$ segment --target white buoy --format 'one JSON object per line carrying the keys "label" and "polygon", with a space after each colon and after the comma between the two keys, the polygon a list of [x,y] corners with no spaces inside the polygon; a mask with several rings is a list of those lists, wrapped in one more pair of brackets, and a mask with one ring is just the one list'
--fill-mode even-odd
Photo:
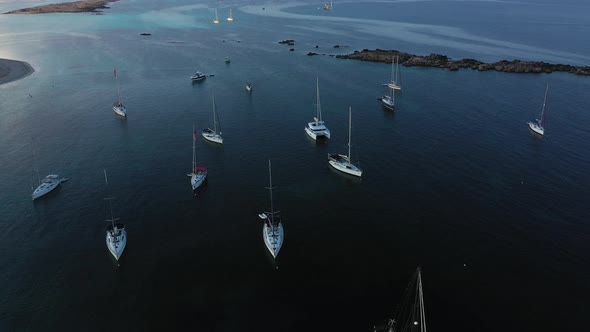
{"label": "white buoy", "polygon": [[418,321],[414,321],[414,325],[418,325]]}

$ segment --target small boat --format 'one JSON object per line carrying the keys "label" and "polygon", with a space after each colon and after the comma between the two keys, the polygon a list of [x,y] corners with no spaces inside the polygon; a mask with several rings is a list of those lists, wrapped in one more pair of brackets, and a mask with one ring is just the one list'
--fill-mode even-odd
{"label": "small boat", "polygon": [[232,22],[233,21],[232,10],[233,9],[229,8],[229,13],[227,18],[227,22],[228,21]]}
{"label": "small boat", "polygon": [[332,0],[330,0],[330,4],[324,4],[323,9],[329,11],[333,9]]}
{"label": "small boat", "polygon": [[266,246],[271,255],[276,259],[284,241],[284,230],[279,215],[280,211],[274,211],[272,191],[273,190],[272,183],[271,162],[269,159],[269,187],[268,187],[270,194],[270,203],[271,207],[270,212],[264,212],[258,215],[260,219],[264,222],[263,231],[263,239]]}
{"label": "small boat", "polygon": [[[202,135],[206,140],[214,143],[223,144],[223,139],[221,131],[221,127],[219,123],[218,117],[216,111],[214,95],[212,98],[213,111],[214,125],[214,129],[207,128],[207,129],[202,130]],[[218,132],[218,128],[219,126],[219,130]]]}
{"label": "small boat", "polygon": [[251,82],[247,82],[245,88],[247,92],[252,92],[253,88]]}
{"label": "small boat", "polygon": [[193,82],[205,80],[207,76],[201,72],[200,71],[196,71],[195,74],[190,77]]}
{"label": "small boat", "polygon": [[[110,214],[111,218],[106,220],[110,222],[106,229],[106,244],[109,251],[118,262],[126,246],[127,238],[127,233],[124,224],[120,223],[114,223],[120,218],[113,218],[112,205],[112,200],[116,197],[108,197],[104,199],[109,201],[109,206]],[[108,193],[108,183],[106,170],[104,169],[105,181]]]}
{"label": "small boat", "polygon": [[219,22],[218,17],[217,8],[215,8],[215,19],[213,21],[214,24],[218,24]]}
{"label": "small boat", "polygon": [[192,168],[191,173],[187,174],[187,176],[191,177],[191,186],[194,194],[196,194],[196,190],[204,183],[207,178],[208,173],[207,172],[207,168],[202,166],[196,166],[196,141],[197,133],[193,126],[193,155]]}
{"label": "small boat", "polygon": [[225,59],[225,63],[230,63],[231,62],[229,57],[226,56]]}
{"label": "small boat", "polygon": [[400,75],[399,66],[399,56],[393,57],[392,55],[392,66],[391,79],[389,83],[383,84],[385,85],[389,88],[395,90],[401,90],[401,85],[399,75]]}
{"label": "small boat", "polygon": [[317,99],[316,110],[316,115],[313,122],[309,122],[305,128],[306,133],[313,139],[316,140],[321,137],[330,138],[330,133],[329,129],[325,126],[325,122],[322,121],[321,112],[320,100],[319,89],[319,81],[320,80],[316,79],[316,90],[317,94],[316,101]]}
{"label": "small boat", "polygon": [[393,318],[388,320],[387,323],[380,326],[375,326],[374,331],[377,332],[414,331],[427,332],[425,313],[425,309],[423,295],[423,289],[421,275],[421,268],[418,267],[412,279],[407,286],[402,300],[399,305]]}
{"label": "small boat", "polygon": [[547,83],[546,89],[542,110],[540,117],[540,119],[536,119],[527,123],[532,131],[538,134],[543,136],[544,134],[545,118],[546,105],[548,92],[548,85]]}
{"label": "small boat", "polygon": [[118,96],[117,100],[113,105],[113,111],[118,115],[124,117],[126,117],[126,109],[121,100],[120,90],[117,77],[117,72],[115,67],[114,71],[114,75],[116,83],[117,89],[117,96]]}
{"label": "small boat", "polygon": [[362,175],[362,169],[355,165],[351,163],[351,109],[349,106],[349,134],[348,151],[348,155],[336,154],[329,154],[328,157],[329,164],[335,169],[344,173],[359,177],[363,176]]}
{"label": "small boat", "polygon": [[58,175],[52,174],[46,176],[43,180],[40,180],[37,188],[33,191],[32,196],[32,201],[50,192],[59,186],[60,183],[68,180],[64,178],[60,178]]}

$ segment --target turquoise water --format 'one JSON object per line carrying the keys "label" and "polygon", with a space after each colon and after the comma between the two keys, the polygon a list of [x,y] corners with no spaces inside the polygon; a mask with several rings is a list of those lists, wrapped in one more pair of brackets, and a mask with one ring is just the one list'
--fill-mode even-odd
{"label": "turquoise water", "polygon": [[[486,330],[573,330],[584,326],[590,290],[588,198],[590,150],[588,78],[564,74],[526,75],[402,67],[403,92],[397,96],[397,112],[383,112],[377,100],[390,73],[390,65],[337,59],[328,56],[306,57],[308,50],[330,54],[377,47],[420,53],[437,52],[488,59],[516,57],[588,64],[586,45],[558,28],[550,40],[530,39],[530,23],[513,30],[496,13],[506,8],[522,19],[538,16],[518,5],[465,2],[442,4],[337,4],[329,14],[305,4],[278,11],[278,3],[220,4],[220,25],[212,25],[214,3],[119,1],[102,15],[62,14],[35,16],[0,16],[0,57],[26,60],[37,70],[30,77],[0,86],[0,235],[0,331],[86,330],[230,330],[367,330],[391,314],[416,266],[422,265],[429,329]],[[276,270],[264,247],[256,214],[267,208],[267,158],[273,159],[273,183],[279,186],[274,201],[284,216],[286,237]],[[223,148],[197,141],[198,160],[210,170],[209,186],[193,198],[186,173],[190,170],[192,125],[202,128],[212,125],[211,96],[214,92],[225,139]],[[129,243],[119,267],[114,265],[104,244],[105,216],[103,168],[108,171],[115,212],[128,227]],[[365,172],[361,182],[345,178],[328,169],[327,153],[346,152],[347,109],[353,109],[353,155]],[[315,79],[319,76],[323,115],[334,137],[326,144],[316,144],[307,138],[302,127],[314,116]],[[576,28],[587,34],[588,20],[579,15],[586,4],[569,3],[565,6],[531,6],[546,19],[576,22]],[[29,202],[35,177],[33,167],[67,176],[71,179],[41,201]],[[526,122],[540,112],[546,82],[550,83],[547,135],[541,139],[529,133]],[[116,118],[110,108],[117,95],[112,69],[116,66],[128,120]],[[197,69],[215,75],[194,86],[188,77]],[[276,41],[295,38],[294,53]],[[229,5],[233,7],[234,23],[224,21]],[[253,81],[253,95],[245,94],[244,82]],[[381,7],[402,18],[396,24]],[[478,16],[488,21],[488,26],[473,23]],[[453,8],[464,14],[452,17]]]}

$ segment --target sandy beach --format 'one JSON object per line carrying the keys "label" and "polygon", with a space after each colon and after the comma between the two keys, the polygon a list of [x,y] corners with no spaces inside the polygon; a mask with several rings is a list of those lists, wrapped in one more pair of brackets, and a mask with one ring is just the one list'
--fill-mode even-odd
{"label": "sandy beach", "polygon": [[33,73],[34,69],[31,65],[26,62],[14,60],[4,59],[0,59],[0,85],[20,79],[25,77]]}

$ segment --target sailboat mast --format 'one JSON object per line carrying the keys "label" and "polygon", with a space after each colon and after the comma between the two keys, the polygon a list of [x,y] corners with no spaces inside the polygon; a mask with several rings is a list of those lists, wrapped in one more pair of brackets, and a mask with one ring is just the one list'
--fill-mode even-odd
{"label": "sailboat mast", "polygon": [[317,125],[320,120],[321,122],[321,108],[319,90],[319,78],[316,78],[317,102],[317,108],[316,125]]}
{"label": "sailboat mast", "polygon": [[274,220],[274,208],[273,201],[272,188],[273,190],[272,183],[271,162],[269,158],[269,160],[269,186],[270,198],[271,208],[270,215],[271,225],[272,227],[272,223]]}
{"label": "sailboat mast", "polygon": [[423,295],[422,285],[421,274],[421,270],[422,269],[418,268],[418,284],[419,298],[420,304],[419,302],[420,310],[420,317],[421,331],[426,332],[426,323],[424,306]]}
{"label": "sailboat mast", "polygon": [[[110,220],[113,228],[113,233],[115,229],[114,224],[114,219],[112,209],[112,197],[111,197],[104,198],[109,201],[109,207],[111,218]],[[104,169],[105,180],[107,191],[107,197],[108,195],[108,181],[107,176],[106,169]]]}
{"label": "sailboat mast", "polygon": [[193,153],[192,164],[192,168],[191,173],[195,173],[196,161],[196,151],[195,147],[196,139],[196,133],[194,123],[193,125]]}
{"label": "sailboat mast", "polygon": [[400,84],[399,79],[399,56],[396,56],[396,67],[395,78],[395,82],[398,84]]}
{"label": "sailboat mast", "polygon": [[117,91],[117,102],[119,103],[121,102],[120,93],[120,89],[118,81],[116,67],[114,69],[114,75],[116,83]]}
{"label": "sailboat mast", "polygon": [[217,133],[217,119],[216,115],[215,102],[214,95],[212,95],[213,112],[214,120],[214,129],[216,135]]}
{"label": "sailboat mast", "polygon": [[542,109],[541,118],[541,126],[544,126],[545,118],[545,111],[547,98],[548,92],[548,85],[547,83],[546,90],[543,105]]}
{"label": "sailboat mast", "polygon": [[33,166],[35,171],[37,175],[38,181],[38,185],[41,185],[39,171],[38,167],[36,165],[36,157],[34,147],[34,143],[32,140],[32,144],[33,162]]}
{"label": "sailboat mast", "polygon": [[349,134],[348,151],[348,161],[351,162],[351,107],[349,107]]}

